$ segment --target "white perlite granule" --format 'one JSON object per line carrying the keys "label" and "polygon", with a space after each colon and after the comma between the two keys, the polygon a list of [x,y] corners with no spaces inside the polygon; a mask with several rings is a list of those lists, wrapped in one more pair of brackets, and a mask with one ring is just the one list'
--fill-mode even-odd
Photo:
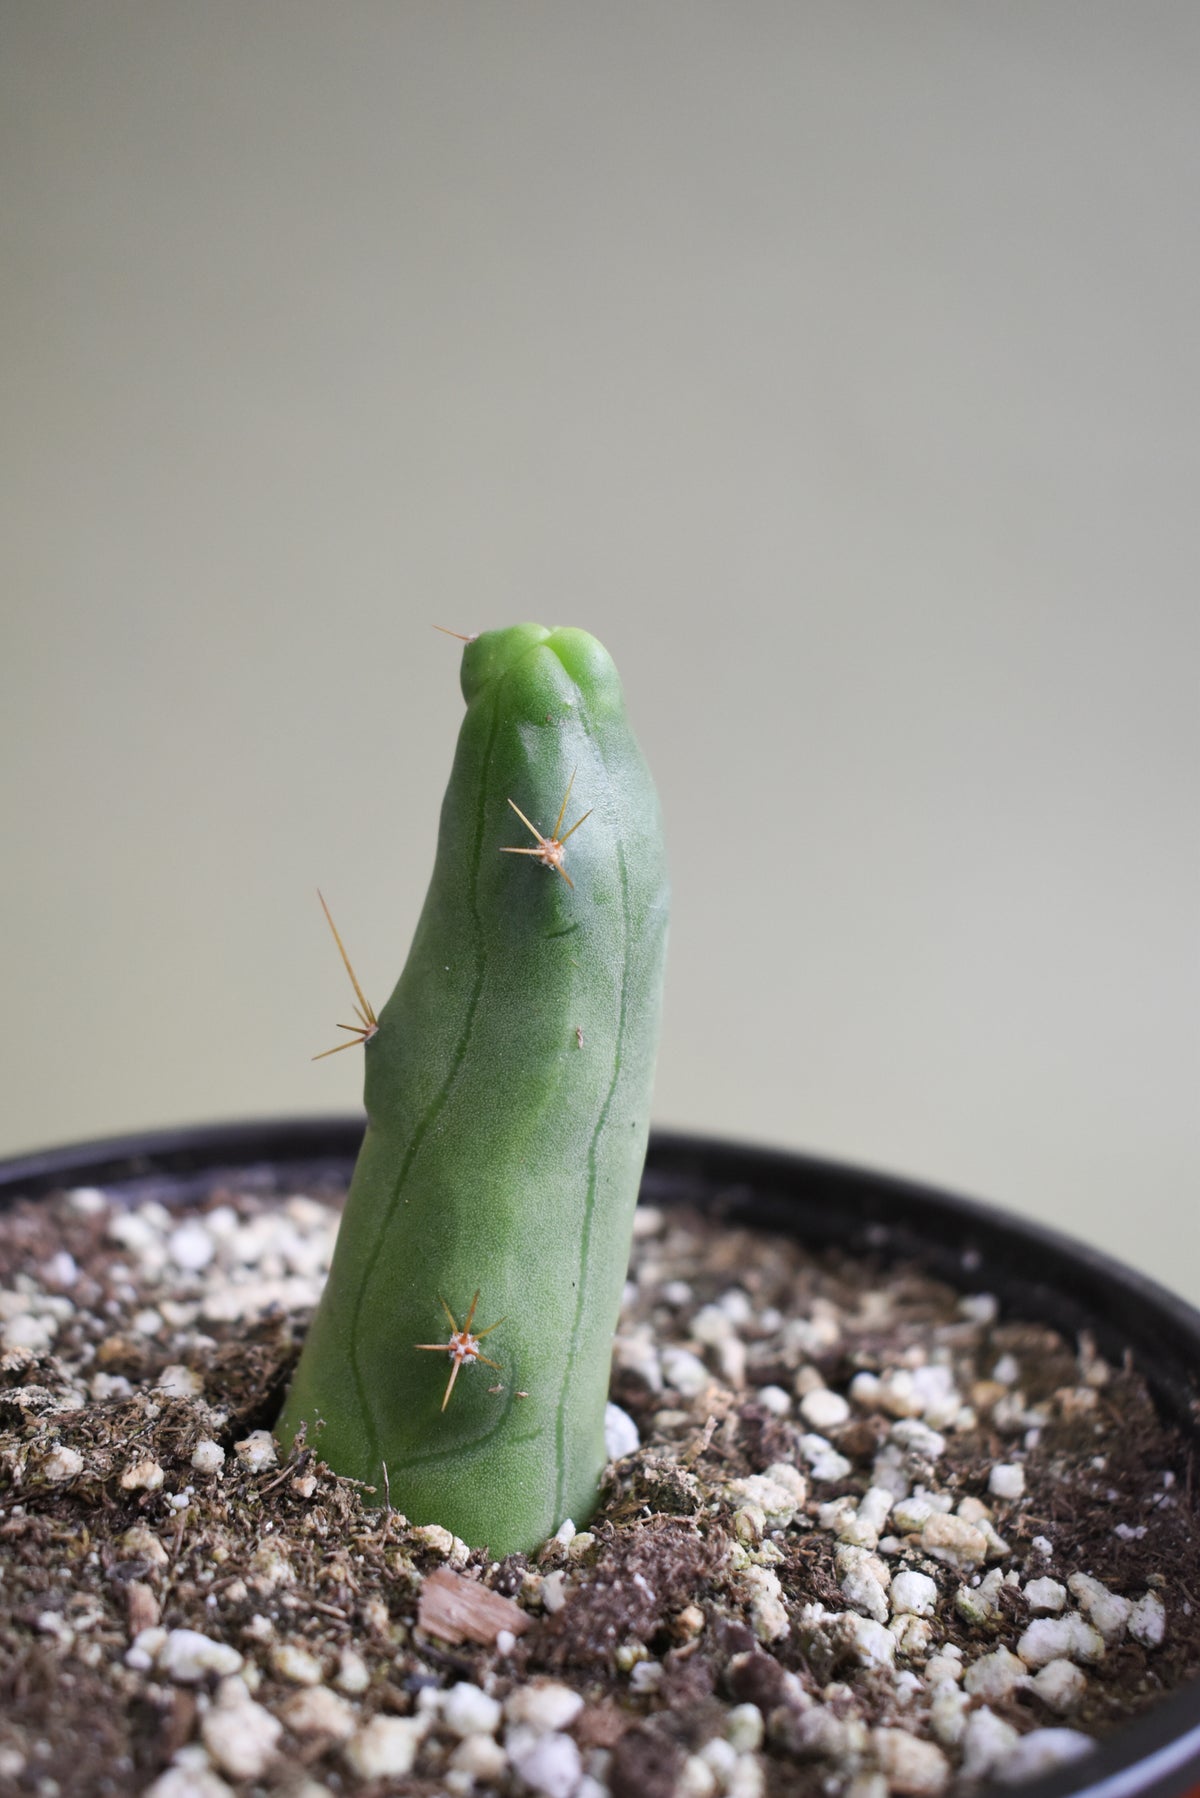
{"label": "white perlite granule", "polygon": [[335,1741],[346,1741],[354,1732],[358,1723],[357,1712],[347,1700],[325,1686],[311,1686],[299,1690],[283,1701],[279,1709],[280,1718],[291,1732],[300,1737],[323,1736]]}
{"label": "white perlite granule", "polygon": [[1111,1592],[1098,1580],[1086,1574],[1076,1573],[1068,1578],[1068,1589],[1082,1612],[1099,1632],[1107,1645],[1115,1645],[1123,1638],[1132,1609],[1130,1601]]}
{"label": "white perlite granule", "polygon": [[249,1472],[256,1473],[276,1465],[278,1457],[276,1444],[270,1432],[265,1430],[256,1430],[244,1439],[234,1444],[235,1453],[238,1459]]}
{"label": "white perlite granule", "polygon": [[1067,1601],[1067,1589],[1061,1583],[1048,1577],[1043,1577],[1028,1581],[1024,1588],[1024,1595],[1032,1615],[1057,1615],[1064,1609]]}
{"label": "white perlite granule", "polygon": [[72,1479],[82,1472],[84,1464],[82,1455],[74,1449],[63,1445],[57,1445],[46,1455],[41,1464],[41,1474],[47,1481],[59,1483]]}
{"label": "white perlite granule", "polygon": [[169,1768],[146,1789],[145,1798],[233,1798],[233,1788],[210,1767],[182,1761],[181,1755],[189,1752],[185,1749],[176,1759],[176,1764]]}
{"label": "white perlite granule", "polygon": [[261,1778],[274,1758],[283,1731],[281,1723],[266,1709],[252,1698],[243,1679],[233,1677],[221,1681],[213,1707],[201,1720],[201,1738],[210,1757],[223,1772],[236,1779],[255,1780]]}
{"label": "white perlite granule", "polygon": [[1034,1730],[1020,1738],[1007,1760],[993,1770],[996,1778],[1008,1784],[1016,1784],[1039,1776],[1081,1758],[1096,1746],[1091,1738],[1077,1731],[1061,1728],[1043,1728]]}
{"label": "white perlite granule", "polygon": [[1129,1634],[1141,1645],[1148,1648],[1157,1648],[1163,1643],[1166,1630],[1166,1612],[1162,1600],[1157,1594],[1149,1592],[1133,1605],[1129,1614]]}
{"label": "white perlite granule", "polygon": [[988,1487],[990,1493],[1004,1500],[1014,1501],[1022,1497],[1025,1489],[1025,1474],[1022,1466],[1014,1463],[997,1463],[992,1468],[989,1476]]}
{"label": "white perlite granule", "polygon": [[921,1740],[906,1731],[893,1728],[877,1728],[872,1733],[872,1744],[882,1770],[892,1789],[915,1798],[933,1798],[945,1788],[950,1776],[950,1765],[942,1749],[934,1743]]}
{"label": "white perlite granule", "polygon": [[964,1678],[964,1689],[969,1695],[990,1703],[1007,1699],[1020,1689],[1028,1677],[1025,1663],[1010,1651],[1001,1647],[974,1660]]}
{"label": "white perlite granule", "polygon": [[923,1618],[933,1616],[936,1611],[938,1594],[936,1583],[930,1576],[914,1570],[905,1570],[894,1576],[891,1582],[890,1593],[892,1608],[895,1613],[904,1613]]}
{"label": "white perlite granule", "polygon": [[180,1683],[189,1684],[197,1683],[210,1674],[224,1676],[237,1673],[243,1664],[243,1657],[237,1650],[192,1629],[176,1628],[166,1633],[156,1657],[158,1668],[166,1677]]}
{"label": "white perlite granule", "polygon": [[524,1726],[538,1733],[567,1730],[585,1705],[581,1694],[558,1682],[539,1681],[516,1689],[505,1702],[504,1714],[508,1724]]}
{"label": "white perlite granule", "polygon": [[851,1413],[849,1402],[839,1394],[821,1386],[809,1392],[801,1399],[799,1407],[800,1415],[813,1431],[820,1433],[839,1427],[847,1421]]}
{"label": "white perlite granule", "polygon": [[1088,1663],[1099,1662],[1105,1655],[1105,1644],[1099,1632],[1075,1612],[1062,1617],[1037,1619],[1028,1626],[1017,1642],[1017,1654],[1028,1667],[1036,1669],[1055,1659],[1061,1658]]}
{"label": "white perlite granule", "polygon": [[1056,1659],[1047,1663],[1029,1680],[1029,1687],[1047,1707],[1059,1715],[1077,1708],[1086,1693],[1087,1679],[1081,1669],[1068,1659]]}
{"label": "white perlite granule", "polygon": [[499,1701],[486,1693],[478,1686],[468,1682],[460,1682],[443,1695],[439,1713],[443,1725],[459,1738],[479,1734],[495,1735],[502,1717],[502,1707]]}
{"label": "white perlite granule", "polygon": [[364,1780],[403,1778],[412,1770],[418,1749],[428,1729],[428,1716],[400,1717],[378,1715],[352,1736],[344,1750],[346,1760],[357,1775]]}
{"label": "white perlite granule", "polygon": [[271,1663],[274,1671],[280,1678],[297,1685],[306,1686],[317,1686],[323,1681],[323,1672],[320,1660],[300,1643],[286,1642],[275,1647],[271,1653]]}
{"label": "white perlite granule", "polygon": [[609,1461],[617,1461],[628,1455],[635,1453],[640,1444],[638,1429],[633,1419],[616,1404],[608,1402],[605,1412],[605,1450]]}
{"label": "white perlite granule", "polygon": [[510,1731],[505,1743],[510,1763],[528,1788],[543,1798],[572,1798],[577,1792],[582,1770],[580,1750],[571,1736],[555,1732],[538,1734],[523,1726]]}
{"label": "white perlite granule", "polygon": [[924,1552],[954,1568],[970,1570],[986,1560],[989,1541],[983,1531],[962,1517],[935,1512],[926,1519],[921,1531],[921,1545]]}

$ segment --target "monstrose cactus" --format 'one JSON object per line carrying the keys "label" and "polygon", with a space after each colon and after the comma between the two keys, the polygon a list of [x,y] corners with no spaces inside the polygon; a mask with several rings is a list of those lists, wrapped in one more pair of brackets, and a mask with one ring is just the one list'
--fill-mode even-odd
{"label": "monstrose cactus", "polygon": [[461,679],[467,709],[443,806],[434,872],[405,968],[378,1021],[363,1000],[366,1127],[328,1281],[276,1429],[285,1446],[305,1424],[308,1443],[339,1473],[365,1482],[417,1523],[438,1523],[496,1555],[533,1548],[569,1517],[580,1525],[594,1508],[602,1466],[610,1356],[645,1149],[661,998],[669,895],[657,795],[625,716],[618,673],[603,646],[580,630],[523,625],[482,634],[465,645]]}

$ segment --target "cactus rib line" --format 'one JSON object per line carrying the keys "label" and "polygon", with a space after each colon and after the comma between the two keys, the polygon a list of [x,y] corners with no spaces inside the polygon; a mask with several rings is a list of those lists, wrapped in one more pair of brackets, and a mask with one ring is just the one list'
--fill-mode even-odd
{"label": "cactus rib line", "polygon": [[[588,1145],[588,1183],[579,1248],[579,1275],[575,1282],[576,1303],[556,1414],[556,1516],[564,1516],[566,1477],[566,1421],[567,1399],[577,1350],[586,1286],[584,1274],[587,1264],[596,1197],[599,1143],[613,1102],[620,1075],[627,1014],[631,929],[630,901],[624,845],[618,832],[615,842],[621,897],[621,913],[625,944],[622,965],[618,1018],[612,1061],[612,1075]],[[583,728],[595,747],[607,775],[607,765],[581,705],[579,715]]]}
{"label": "cactus rib line", "polygon": [[[452,1053],[446,1077],[414,1129],[377,1229],[372,1253],[365,1259],[350,1311],[350,1364],[362,1415],[367,1431],[372,1462],[380,1459],[379,1434],[367,1382],[358,1355],[359,1321],[362,1307],[381,1243],[388,1234],[411,1168],[425,1140],[444,1107],[465,1059],[485,979],[481,921],[478,908],[478,885],[486,823],[486,779],[481,783],[474,841],[472,845],[469,878],[470,911],[472,920],[475,973],[464,1024]],[[484,756],[485,771],[490,766],[500,722],[498,707],[494,705],[491,725]]]}

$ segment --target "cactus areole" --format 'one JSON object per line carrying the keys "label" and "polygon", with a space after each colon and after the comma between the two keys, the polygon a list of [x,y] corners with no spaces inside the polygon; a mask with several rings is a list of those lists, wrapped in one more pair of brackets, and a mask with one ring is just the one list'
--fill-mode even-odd
{"label": "cactus areole", "polygon": [[668,887],[657,794],[625,715],[616,667],[599,642],[580,630],[523,625],[479,635],[465,645],[461,681],[467,709],[442,810],[435,868],[405,969],[364,1044],[366,1125],[332,1267],[275,1433],[287,1447],[303,1423],[309,1445],[337,1472],[364,1482],[418,1524],[437,1523],[497,1556],[534,1547],[570,1518],[580,1525],[594,1509],[602,1467],[610,1357],[647,1137],[667,931]]}

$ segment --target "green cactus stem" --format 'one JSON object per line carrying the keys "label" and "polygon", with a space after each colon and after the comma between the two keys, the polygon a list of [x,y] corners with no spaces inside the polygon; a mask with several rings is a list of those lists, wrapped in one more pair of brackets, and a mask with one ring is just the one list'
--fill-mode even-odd
{"label": "green cactus stem", "polygon": [[602,1466],[610,1358],[647,1135],[666,941],[668,891],[657,795],[625,716],[619,677],[605,649],[583,631],[526,625],[482,634],[465,645],[461,680],[467,707],[443,808],[433,877],[403,974],[377,1021],[362,995],[354,1037],[364,1041],[367,1124],[329,1278],[275,1432],[287,1447],[302,1424],[320,1456],[339,1473],[366,1482],[418,1524],[438,1523],[496,1555],[533,1548],[569,1517],[580,1525],[594,1509]]}

